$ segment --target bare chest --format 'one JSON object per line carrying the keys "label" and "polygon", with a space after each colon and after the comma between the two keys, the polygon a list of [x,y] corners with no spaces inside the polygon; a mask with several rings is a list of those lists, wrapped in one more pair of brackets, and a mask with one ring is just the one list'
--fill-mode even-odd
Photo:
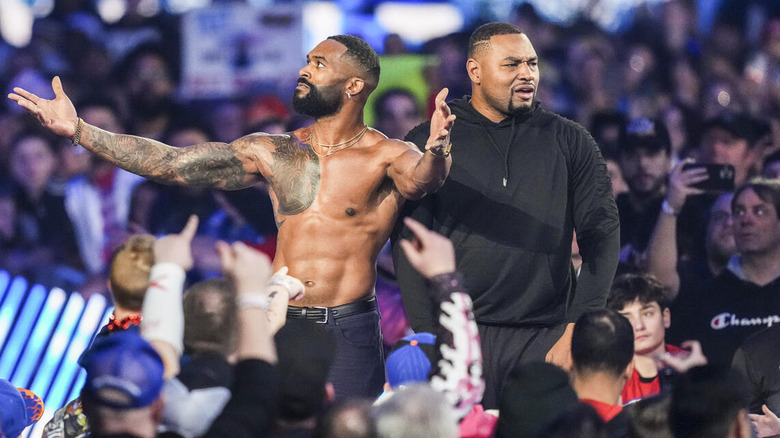
{"label": "bare chest", "polygon": [[386,165],[371,151],[359,149],[344,150],[323,158],[314,154],[309,145],[293,140],[286,150],[277,150],[271,167],[272,175],[269,179],[272,191],[277,216],[291,216],[303,213],[319,213],[333,217],[355,217],[369,213],[378,207],[387,196],[393,192],[393,184],[386,175]]}

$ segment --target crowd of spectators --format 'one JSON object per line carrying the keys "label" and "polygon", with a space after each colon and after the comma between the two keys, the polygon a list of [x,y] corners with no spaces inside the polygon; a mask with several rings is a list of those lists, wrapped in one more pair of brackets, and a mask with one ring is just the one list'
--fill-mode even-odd
{"label": "crowd of spectators", "polygon": [[[636,336],[651,338],[649,319],[660,332],[660,343],[642,351],[636,337],[632,348],[601,346],[619,356],[602,377],[604,355],[592,354],[599,337],[580,328],[580,368],[575,367],[573,388],[553,369],[515,370],[510,387],[523,377],[525,392],[502,401],[502,412],[535,404],[524,399],[539,384],[541,393],[567,401],[550,403],[550,423],[527,426],[545,436],[565,436],[565,430],[585,436],[644,436],[741,436],[746,426],[748,409],[761,437],[780,432],[778,395],[780,391],[775,330],[761,331],[780,323],[780,153],[780,7],[769,1],[724,1],[706,33],[699,25],[695,0],[673,0],[637,7],[631,27],[613,35],[584,19],[564,26],[543,20],[529,4],[519,5],[510,17],[497,17],[517,24],[534,42],[543,75],[537,93],[542,105],[589,128],[606,160],[621,219],[621,256],[615,293],[626,295],[607,311],[588,315],[592,325],[627,331],[617,313],[627,317]],[[52,137],[10,100],[0,107],[0,268],[42,284],[89,295],[106,294],[112,256],[130,236],[177,234],[194,214],[199,221],[191,239],[193,261],[185,282],[191,284],[224,275],[225,257],[216,242],[242,242],[273,257],[276,227],[268,191],[262,184],[235,192],[160,185],[118,169],[66,139]],[[1,42],[0,83],[4,91],[19,86],[46,97],[50,78],[58,74],[84,121],[107,130],[152,138],[180,147],[211,140],[228,141],[252,132],[286,133],[306,122],[289,110],[289,96],[270,91],[218,101],[183,102],[180,97],[180,17],[163,15],[147,18],[131,8],[118,24],[103,25],[88,1],[58,2],[51,16],[36,21],[31,44],[16,49]],[[428,436],[444,436],[464,414],[434,410],[444,404],[460,406],[445,389],[431,393],[417,388],[378,408],[377,430],[399,431],[407,416],[427,415]],[[423,71],[431,93],[448,86],[451,98],[467,94],[465,31],[425,42],[418,52],[436,60]],[[327,429],[350,415],[367,420],[373,411],[363,403],[338,403],[318,422],[333,394],[318,380],[314,406],[292,406],[285,417],[262,417],[254,427],[281,435],[317,423]],[[404,88],[391,88],[374,100],[374,127],[399,139],[430,114],[433,94],[422,100]],[[379,259],[377,290],[387,351],[409,334],[389,257],[384,250]],[[695,162],[728,165],[733,186],[715,191],[700,187],[705,171],[685,167]],[[706,368],[680,375],[673,386],[657,374],[671,366],[679,371],[701,364],[728,365],[732,364],[749,383],[740,388],[733,376]],[[242,350],[245,361],[236,371],[251,382],[253,372],[277,361],[276,352]],[[376,50],[385,58],[412,53],[395,34]],[[526,419],[509,416],[498,423],[487,421],[499,436],[512,436]],[[641,432],[652,410],[664,413],[663,431]],[[620,415],[629,380],[640,400]],[[292,383],[285,386],[291,397],[312,398],[310,388]],[[657,353],[687,353],[690,363],[678,364],[673,356],[656,365]],[[289,373],[298,357],[289,359],[280,347],[278,368]],[[140,348],[154,361],[159,360],[136,340],[118,340],[128,348]],[[569,413],[566,421],[552,422],[553,405]],[[735,435],[717,435],[716,426],[735,429]],[[286,345],[303,335],[279,333]],[[229,392],[228,377],[212,385]],[[300,376],[279,374],[279,381],[293,382]],[[184,377],[186,392],[201,389]],[[591,387],[604,389],[606,380],[614,391],[589,391]],[[743,401],[738,390],[747,388],[752,394]],[[406,412],[416,403],[431,409]],[[268,340],[271,329],[253,335]],[[230,287],[210,284],[216,291]],[[225,395],[222,406],[232,406]]]}

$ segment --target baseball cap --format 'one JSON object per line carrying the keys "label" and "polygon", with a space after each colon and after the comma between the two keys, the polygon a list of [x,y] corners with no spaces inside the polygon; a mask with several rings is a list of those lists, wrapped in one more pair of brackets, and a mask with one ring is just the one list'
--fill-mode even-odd
{"label": "baseball cap", "polygon": [[621,152],[642,148],[651,151],[665,150],[668,154],[671,150],[671,141],[667,130],[664,124],[660,120],[643,117],[639,117],[630,120],[623,126],[619,135],[619,148]]}
{"label": "baseball cap", "polygon": [[753,118],[746,114],[727,111],[719,114],[712,118],[705,121],[703,131],[707,131],[714,127],[722,128],[735,138],[747,140],[749,146],[752,146],[756,136],[754,130],[755,123]]}
{"label": "baseball cap", "polygon": [[397,342],[386,360],[385,364],[388,382],[392,388],[396,388],[400,385],[423,382],[427,382],[432,363],[436,362],[435,345],[435,335],[425,332],[406,336]]}
{"label": "baseball cap", "polygon": [[41,398],[29,390],[15,387],[8,381],[4,379],[0,379],[0,429],[3,435],[10,438],[19,436],[23,432],[25,428],[41,418],[44,408]]}
{"label": "baseball cap", "polygon": [[132,409],[148,406],[159,397],[164,381],[163,377],[164,366],[161,358],[151,345],[135,330],[127,330],[98,338],[82,358],[82,364],[87,374],[82,393],[93,399],[98,403],[116,409]]}

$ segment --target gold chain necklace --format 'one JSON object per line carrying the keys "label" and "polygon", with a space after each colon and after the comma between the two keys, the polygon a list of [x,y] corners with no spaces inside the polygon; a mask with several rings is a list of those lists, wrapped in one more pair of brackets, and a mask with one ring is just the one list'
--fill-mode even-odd
{"label": "gold chain necklace", "polygon": [[[318,141],[314,135],[314,129],[312,128],[308,139],[312,150],[319,158],[325,158],[337,152],[348,148],[358,143],[367,132],[368,126],[364,125],[363,129],[351,138],[343,142],[329,145],[323,144]],[[315,142],[319,147],[331,149],[325,154],[319,154],[314,146]]]}

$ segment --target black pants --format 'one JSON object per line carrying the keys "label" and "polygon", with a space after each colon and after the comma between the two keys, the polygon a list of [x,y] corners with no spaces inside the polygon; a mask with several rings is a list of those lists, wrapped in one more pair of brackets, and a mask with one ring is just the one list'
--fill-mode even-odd
{"label": "black pants", "polygon": [[538,361],[544,361],[547,353],[564,332],[565,324],[548,327],[522,327],[498,326],[478,324],[478,328],[482,347],[483,363],[483,376],[486,386],[482,404],[485,409],[499,409],[501,391],[510,372],[517,364]]}

